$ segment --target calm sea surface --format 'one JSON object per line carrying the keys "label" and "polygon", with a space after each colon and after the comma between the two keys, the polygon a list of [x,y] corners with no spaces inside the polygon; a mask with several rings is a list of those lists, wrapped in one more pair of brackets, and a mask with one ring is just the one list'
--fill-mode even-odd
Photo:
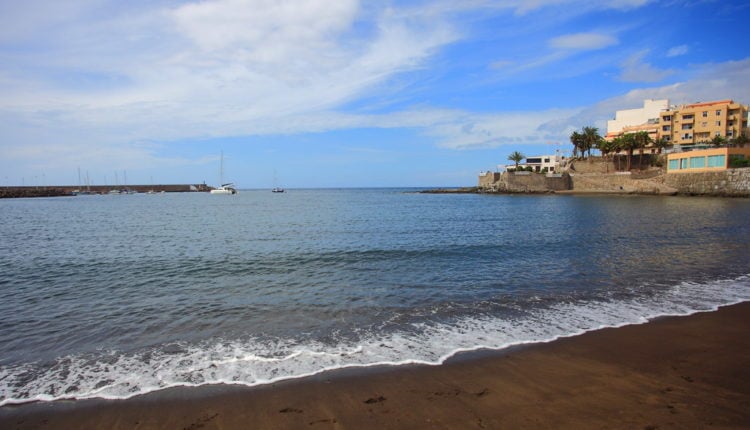
{"label": "calm sea surface", "polygon": [[654,316],[687,314],[750,299],[750,200],[721,198],[441,195],[419,194],[397,189],[292,190],[284,194],[249,190],[232,197],[199,193],[0,200],[0,404],[64,398],[122,398],[174,386],[225,383],[255,385],[341,367],[412,363],[439,363],[459,351],[543,341],[603,327],[643,322]]}

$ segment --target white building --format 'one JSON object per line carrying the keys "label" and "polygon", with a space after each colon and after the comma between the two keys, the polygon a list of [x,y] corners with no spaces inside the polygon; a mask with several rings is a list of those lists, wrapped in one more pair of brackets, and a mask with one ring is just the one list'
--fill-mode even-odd
{"label": "white building", "polygon": [[642,108],[619,110],[615,112],[615,119],[607,121],[607,138],[614,137],[620,134],[628,128],[645,125],[651,122],[658,124],[661,111],[669,109],[669,99],[664,99],[660,100],[646,99]]}
{"label": "white building", "polygon": [[[525,168],[531,167],[536,172],[541,172],[546,168],[546,172],[554,173],[559,170],[560,163],[564,157],[557,155],[542,155],[540,156],[532,156],[526,157],[524,163],[519,163],[519,168]],[[511,171],[515,171],[515,164],[504,165],[506,170]]]}

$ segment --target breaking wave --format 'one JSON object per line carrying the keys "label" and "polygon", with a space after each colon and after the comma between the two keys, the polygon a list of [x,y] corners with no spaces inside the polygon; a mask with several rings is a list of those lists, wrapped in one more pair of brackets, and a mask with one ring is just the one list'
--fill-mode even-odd
{"label": "breaking wave", "polygon": [[0,367],[0,406],[30,402],[93,398],[122,399],[172,387],[214,384],[262,385],[286,379],[303,377],[341,368],[412,364],[438,365],[460,352],[482,349],[500,350],[515,345],[545,342],[603,328],[645,323],[654,317],[688,315],[750,300],[750,276],[744,275],[734,279],[697,283],[684,282],[646,297],[636,295],[622,299],[571,300],[534,306],[527,304],[511,315],[481,315],[459,318],[450,322],[414,322],[406,329],[389,333],[370,331],[359,333],[356,340],[334,337],[326,341],[298,339],[218,339],[191,344],[182,342],[165,344],[131,353],[112,351],[64,356],[49,362],[34,362]]}

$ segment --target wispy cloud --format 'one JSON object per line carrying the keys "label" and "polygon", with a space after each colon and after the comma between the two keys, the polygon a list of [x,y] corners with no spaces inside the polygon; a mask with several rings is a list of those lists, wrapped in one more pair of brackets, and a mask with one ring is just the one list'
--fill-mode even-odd
{"label": "wispy cloud", "polygon": [[595,50],[600,49],[617,44],[618,42],[617,38],[607,34],[595,33],[576,33],[556,37],[550,40],[549,44],[552,48],[570,50]]}
{"label": "wispy cloud", "polygon": [[562,116],[541,125],[540,129],[564,139],[566,134],[573,130],[586,125],[595,125],[602,130],[606,130],[606,120],[613,118],[615,111],[625,109],[641,107],[644,99],[669,99],[672,104],[684,104],[710,100],[731,99],[745,103],[750,99],[750,88],[743,83],[750,80],[750,57],[742,60],[714,64],[710,63],[694,67],[691,79],[668,85],[656,87],[633,89],[622,95],[605,99],[587,107],[582,108],[573,115],[568,117]]}
{"label": "wispy cloud", "polygon": [[[54,30],[70,37],[48,40],[41,31],[33,35],[45,51],[23,54],[5,53],[5,67],[0,68],[0,121],[17,139],[1,139],[0,146],[37,145],[41,148],[56,145],[75,154],[76,140],[85,140],[98,147],[130,149],[136,158],[144,154],[132,144],[141,141],[170,141],[182,139],[305,131],[293,120],[332,109],[371,91],[396,74],[420,68],[436,50],[458,37],[447,23],[436,17],[403,16],[388,9],[362,11],[356,1],[299,0],[293,3],[262,0],[213,0],[188,3],[175,8],[153,8],[111,17],[91,26],[87,16],[67,16]],[[97,76],[99,85],[81,85],[82,79]],[[20,157],[23,151],[4,151],[12,157]],[[21,131],[44,130],[32,133]]]}
{"label": "wispy cloud", "polygon": [[684,55],[688,53],[690,48],[686,45],[680,45],[671,48],[668,50],[666,56],[671,58],[672,57],[676,57]]}
{"label": "wispy cloud", "polygon": [[557,118],[570,116],[578,110],[568,110],[552,109],[552,110],[529,112],[508,112],[489,114],[473,114],[467,113],[453,118],[449,121],[432,125],[425,131],[438,139],[441,146],[456,149],[488,148],[509,145],[513,146],[546,143],[554,138],[538,127],[544,123]]}
{"label": "wispy cloud", "polygon": [[668,70],[659,69],[644,61],[644,57],[648,54],[649,50],[643,50],[632,55],[621,64],[622,70],[620,76],[620,80],[627,82],[659,82],[675,72]]}
{"label": "wispy cloud", "polygon": [[[665,70],[647,50],[633,53],[628,47],[643,41],[636,33],[651,22],[631,11],[647,4],[646,0],[615,0],[600,2],[581,0],[486,0],[406,2],[227,0],[191,0],[125,3],[108,0],[68,0],[64,6],[53,0],[30,0],[23,2],[0,2],[0,171],[17,165],[57,167],[74,172],[77,165],[109,164],[109,170],[140,166],[174,166],[206,161],[203,155],[175,150],[198,140],[229,137],[290,136],[354,129],[392,129],[411,136],[415,133],[443,148],[464,149],[566,142],[570,131],[591,124],[602,127],[615,110],[639,106],[644,98],[667,97],[677,102],[724,98],[747,101],[748,60]],[[689,40],[680,39],[665,55],[670,58],[689,54]],[[680,84],[638,90],[639,84],[661,82],[668,76],[683,79]],[[582,98],[574,95],[582,74],[596,83],[596,90],[581,89]],[[595,102],[596,94],[630,90],[628,94]],[[513,106],[527,86],[532,93],[522,108]],[[374,148],[360,143],[366,153]],[[623,17],[611,22],[601,18]]]}
{"label": "wispy cloud", "polygon": [[496,1],[492,3],[497,7],[509,7],[514,9],[516,13],[523,14],[547,7],[558,6],[578,8],[578,11],[596,9],[617,9],[624,10],[642,7],[652,0],[610,0],[594,2],[582,0],[506,0],[504,1]]}

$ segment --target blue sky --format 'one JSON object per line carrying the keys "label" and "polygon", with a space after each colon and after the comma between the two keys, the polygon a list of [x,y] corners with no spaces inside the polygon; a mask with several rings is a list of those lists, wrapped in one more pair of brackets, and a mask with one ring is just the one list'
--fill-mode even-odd
{"label": "blue sky", "polygon": [[572,131],[591,124],[603,131],[616,110],[640,107],[644,98],[668,98],[673,104],[729,98],[750,104],[750,4],[745,2],[616,0],[595,2],[572,0],[495,1],[217,0],[188,1],[28,0],[0,2],[0,185],[76,184],[79,168],[95,183],[111,183],[127,174],[128,183],[218,183],[219,153],[224,152],[225,178],[244,188],[271,187],[275,176],[285,187],[458,186],[475,184],[477,173],[507,162],[508,153],[517,150],[530,156],[570,150],[568,137]]}

